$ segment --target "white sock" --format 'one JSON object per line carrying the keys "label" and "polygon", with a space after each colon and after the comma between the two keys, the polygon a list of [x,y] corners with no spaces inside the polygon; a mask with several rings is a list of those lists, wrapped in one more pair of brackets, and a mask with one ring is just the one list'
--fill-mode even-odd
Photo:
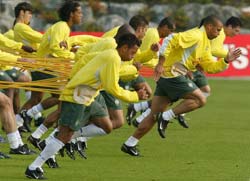
{"label": "white sock", "polygon": [[41,103],[38,104],[34,106],[30,109],[27,111],[27,115],[31,116],[32,117],[33,117],[38,113],[44,110]]}
{"label": "white sock", "polygon": [[130,147],[134,147],[132,146],[138,145],[136,144],[140,141],[139,140],[132,136],[131,135],[125,143],[125,145],[129,146]]}
{"label": "white sock", "polygon": [[20,134],[19,131],[16,131],[15,133],[18,140],[19,145],[21,145],[21,146],[25,144],[23,142]]}
{"label": "white sock", "polygon": [[16,119],[17,128],[18,128],[23,125],[24,120],[22,118],[20,115],[21,114],[17,114],[15,115]]}
{"label": "white sock", "polygon": [[173,111],[172,110],[171,108],[170,110],[168,110],[164,112],[163,113],[162,115],[164,120],[168,120],[168,121],[176,117],[175,116],[175,115]]}
{"label": "white sock", "polygon": [[46,160],[56,154],[64,145],[65,144],[56,138],[52,138],[49,142],[44,149],[31,165],[29,165],[29,169],[31,170],[35,170],[37,167],[41,168],[43,164],[44,164]]}
{"label": "white sock", "polygon": [[101,128],[96,126],[97,125],[91,124],[89,125],[88,125],[84,127],[83,126],[80,130],[81,132],[81,136],[85,137],[89,137],[100,136],[108,134]]}
{"label": "white sock", "polygon": [[8,141],[10,145],[10,148],[14,149],[18,148],[19,144],[18,137],[17,139],[16,132],[11,132],[13,133],[8,133],[7,136]]}
{"label": "white sock", "polygon": [[31,98],[31,91],[25,91],[25,95],[27,101],[28,100]]}
{"label": "white sock", "polygon": [[41,117],[42,117],[42,113],[40,112],[38,112],[38,113],[34,115],[34,119],[36,120]]}
{"label": "white sock", "polygon": [[146,117],[150,114],[151,110],[149,107],[148,109],[139,116],[136,118],[136,121],[139,123],[141,123],[144,119]]}
{"label": "white sock", "polygon": [[85,137],[81,136],[82,137],[78,137],[77,139],[78,140],[76,141],[87,142],[88,138],[89,137]]}
{"label": "white sock", "polygon": [[145,110],[149,107],[148,101],[144,101],[142,102],[136,103],[134,104],[134,108],[136,111],[137,112]]}
{"label": "white sock", "polygon": [[58,130],[58,128],[55,128],[45,140],[46,145],[48,143],[49,143],[52,138],[54,138],[55,131],[56,133]]}
{"label": "white sock", "polygon": [[48,128],[45,126],[43,125],[45,124],[41,124],[31,135],[33,135],[31,136],[37,139],[41,138],[43,134],[47,132]]}

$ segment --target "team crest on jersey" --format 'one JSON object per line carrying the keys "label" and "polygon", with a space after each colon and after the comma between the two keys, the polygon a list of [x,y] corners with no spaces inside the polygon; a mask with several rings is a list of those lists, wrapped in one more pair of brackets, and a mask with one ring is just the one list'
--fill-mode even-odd
{"label": "team crest on jersey", "polygon": [[193,85],[190,81],[188,84],[189,87],[193,87]]}
{"label": "team crest on jersey", "polygon": [[117,99],[115,99],[115,104],[118,105],[120,104],[120,101]]}

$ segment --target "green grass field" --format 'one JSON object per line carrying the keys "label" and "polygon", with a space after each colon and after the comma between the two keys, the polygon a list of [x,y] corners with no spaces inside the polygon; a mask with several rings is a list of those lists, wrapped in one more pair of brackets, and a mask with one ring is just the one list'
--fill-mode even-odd
{"label": "green grass field", "polygon": [[[164,180],[173,181],[177,180],[192,181],[250,181],[250,118],[249,114],[250,96],[250,84],[248,80],[209,80],[212,90],[212,94],[208,99],[207,105],[203,108],[195,111],[186,115],[190,128],[186,129],[180,127],[176,121],[168,127],[166,139],[161,139],[156,131],[156,127],[140,141],[139,146],[142,156],[140,157],[132,157],[120,151],[121,144],[133,133],[134,128],[125,125],[120,129],[113,131],[110,135],[93,139],[88,142],[88,147],[87,151],[88,159],[84,160],[79,157],[74,161],[66,157],[62,158],[58,155],[59,169],[50,169],[44,164],[45,175],[51,181],[71,180],[80,181],[157,181]],[[24,173],[27,166],[33,161],[36,156],[12,156],[12,159],[0,160],[0,181],[15,181],[30,180],[25,178]],[[7,144],[0,144],[0,150],[6,153],[9,151],[9,145]],[[26,133],[24,140],[29,136]],[[5,135],[2,131],[0,135]]]}

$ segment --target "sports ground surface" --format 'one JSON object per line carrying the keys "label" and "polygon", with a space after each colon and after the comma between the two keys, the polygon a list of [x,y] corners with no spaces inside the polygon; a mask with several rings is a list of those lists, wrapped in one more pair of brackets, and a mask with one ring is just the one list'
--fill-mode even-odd
{"label": "sports ground surface", "polygon": [[[209,80],[212,90],[212,94],[208,99],[207,105],[201,109],[186,115],[190,128],[186,129],[180,127],[176,121],[169,125],[167,132],[167,139],[162,139],[159,137],[155,127],[151,132],[140,141],[139,146],[142,156],[140,157],[132,157],[120,151],[121,144],[133,133],[134,128],[130,127],[126,124],[121,128],[112,132],[110,135],[89,140],[87,152],[88,159],[84,160],[79,157],[74,161],[67,157],[62,158],[58,155],[57,157],[60,168],[56,169],[50,169],[44,164],[45,175],[51,181],[71,180],[80,181],[163,181],[167,180],[170,181],[180,180],[187,181],[250,181],[250,80]],[[36,156],[12,156],[12,158],[0,160],[0,181],[15,181],[30,180],[25,178],[24,172],[28,164],[32,162]],[[9,144],[0,144],[0,150],[6,153],[9,151]],[[28,132],[24,136],[24,141],[28,136]],[[1,135],[5,135],[1,130]]]}

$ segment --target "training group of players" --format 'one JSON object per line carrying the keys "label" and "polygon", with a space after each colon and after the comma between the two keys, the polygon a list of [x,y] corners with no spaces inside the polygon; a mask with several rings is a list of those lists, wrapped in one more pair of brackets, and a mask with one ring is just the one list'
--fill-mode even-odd
{"label": "training group of players", "polygon": [[[210,88],[204,73],[215,73],[223,71],[228,67],[229,63],[237,59],[241,54],[241,50],[237,48],[226,50],[222,47],[226,37],[233,37],[240,33],[242,23],[238,17],[229,17],[224,24],[216,15],[209,15],[203,18],[197,27],[181,32],[175,32],[175,21],[169,17],[162,18],[157,27],[149,27],[149,23],[146,18],[140,15],[133,16],[128,22],[112,29],[99,37],[84,35],[70,36],[71,27],[81,23],[83,17],[81,5],[76,1],[65,1],[58,10],[60,20],[47,29],[43,34],[34,30],[30,25],[33,9],[31,4],[24,2],[17,4],[14,11],[15,15],[15,20],[11,29],[0,36],[0,58],[2,62],[0,73],[0,82],[11,82],[14,86],[21,82],[30,85],[30,90],[25,90],[27,100],[21,107],[18,88],[2,86],[0,94],[0,112],[2,125],[7,137],[10,147],[10,154],[32,155],[37,153],[23,143],[21,135],[25,131],[31,133],[26,140],[41,152],[34,161],[27,166],[25,176],[32,179],[45,179],[42,164],[46,163],[50,168],[58,168],[55,156],[59,152],[63,157],[65,152],[70,158],[75,159],[76,153],[83,158],[87,158],[85,152],[87,140],[96,136],[107,135],[124,124],[125,120],[136,127],[135,132],[121,145],[121,151],[132,156],[140,156],[137,146],[140,139],[157,123],[157,129],[160,137],[165,138],[167,125],[172,119],[176,119],[185,129],[189,127],[184,114],[202,107],[206,104],[206,99],[210,94]],[[53,86],[49,96],[43,99],[44,94],[53,80],[59,79],[60,73],[50,68],[51,64],[24,71],[25,65],[39,66],[37,62],[44,60],[53,62],[58,66],[71,62],[71,66],[65,66],[66,77],[64,85]],[[141,75],[139,71],[142,66],[147,66],[153,68],[156,87],[153,94],[151,87]],[[54,106],[58,107],[45,118],[41,112]],[[124,117],[121,101],[129,103],[126,115]],[[46,139],[40,139],[50,129],[54,129]],[[32,132],[30,124],[33,119],[37,130]],[[11,158],[8,154],[0,152],[0,158]],[[38,83],[45,85],[37,88]],[[135,118],[138,112],[142,114]],[[178,101],[174,106],[171,105]]]}

